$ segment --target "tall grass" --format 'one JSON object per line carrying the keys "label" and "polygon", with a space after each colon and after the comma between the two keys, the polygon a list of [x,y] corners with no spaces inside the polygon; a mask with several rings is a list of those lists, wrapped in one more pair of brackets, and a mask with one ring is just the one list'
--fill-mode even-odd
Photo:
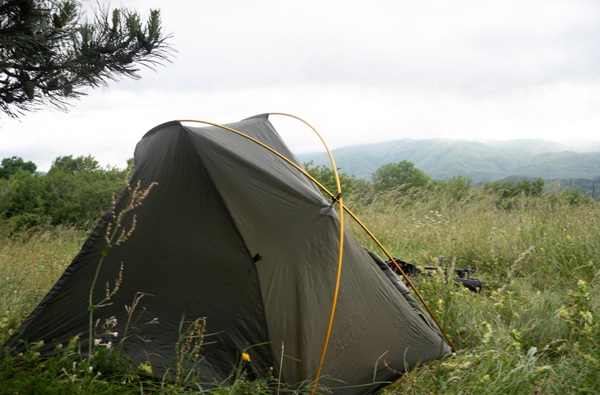
{"label": "tall grass", "polygon": [[[596,203],[572,205],[555,197],[515,198],[509,209],[502,209],[494,197],[474,193],[465,200],[457,201],[434,195],[421,196],[417,199],[390,196],[358,209],[360,218],[395,256],[420,266],[435,265],[441,255],[449,266],[463,267],[468,265],[477,269],[475,276],[487,282],[484,292],[477,294],[448,283],[442,274],[417,279],[417,286],[457,347],[459,353],[445,360],[431,363],[406,375],[396,383],[381,391],[385,394],[412,394],[435,393],[464,394],[503,394],[600,393],[600,381],[595,377],[600,368],[600,331],[598,325],[600,313],[600,205]],[[376,250],[375,244],[357,231],[362,243]]]}
{"label": "tall grass", "polygon": [[[599,327],[600,303],[600,205],[596,203],[573,205],[554,197],[515,198],[507,204],[498,204],[497,198],[476,192],[457,200],[431,193],[415,196],[389,194],[376,197],[367,204],[350,207],[394,256],[422,267],[436,264],[442,255],[446,264],[458,267],[471,266],[477,270],[474,275],[487,283],[482,293],[474,293],[447,281],[441,273],[419,277],[415,283],[457,348],[457,354],[442,361],[434,361],[405,375],[396,382],[380,390],[380,394],[507,394],[600,393],[600,381],[595,377],[600,369]],[[86,235],[74,229],[48,227],[16,237],[4,237],[0,242],[0,343],[4,341],[47,292],[79,249]],[[0,367],[0,381],[9,378],[12,392],[26,392],[25,388],[34,388],[32,382],[49,382],[55,392],[74,393],[177,393],[187,389],[162,382],[150,384],[136,374],[114,378],[87,373],[82,367],[60,368],[52,372],[34,363],[28,365],[21,361],[21,366],[30,366],[28,376],[5,361]],[[211,389],[210,393],[274,393],[271,379],[251,383],[239,375],[234,383]],[[348,226],[365,246],[378,253],[376,245],[354,223]],[[186,391],[205,394],[209,390],[196,387]],[[31,387],[18,386],[16,376]],[[35,361],[34,349],[31,356],[23,358]]]}
{"label": "tall grass", "polygon": [[55,227],[46,226],[11,236],[1,236],[0,247],[0,344],[4,343],[11,334],[48,292],[81,248],[88,233],[75,228]]}

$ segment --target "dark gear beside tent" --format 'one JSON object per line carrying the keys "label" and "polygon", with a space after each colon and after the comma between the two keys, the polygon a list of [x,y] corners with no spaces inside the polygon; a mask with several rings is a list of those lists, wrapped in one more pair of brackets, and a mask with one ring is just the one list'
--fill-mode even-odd
{"label": "dark gear beside tent", "polygon": [[[177,366],[176,346],[181,334],[180,326],[200,318],[206,323],[201,351],[194,361],[197,376],[208,383],[225,381],[246,354],[245,368],[252,377],[261,377],[271,370],[285,383],[311,385],[319,368],[321,355],[325,355],[319,383],[337,394],[365,394],[408,369],[451,353],[451,348],[402,283],[380,258],[364,249],[348,231],[344,230],[343,261],[337,303],[326,354],[322,354],[336,284],[340,225],[339,216],[311,180],[288,163],[250,139],[216,126],[198,127],[175,121],[156,126],[144,136],[135,149],[135,169],[129,184],[144,187],[157,183],[140,206],[135,208],[136,226],[126,243],[110,248],[99,267],[107,242],[105,236],[113,214],[108,211],[66,271],[8,344],[22,349],[21,339],[30,342],[44,340],[46,354],[53,352],[55,343],[66,343],[78,334],[84,354],[94,340],[97,348],[108,341],[100,328],[109,319],[112,343],[122,342],[125,356],[136,364],[149,362],[155,375]],[[301,166],[268,120],[268,115],[260,115],[226,126],[257,140]],[[94,310],[94,336],[89,337],[89,299],[91,283],[96,283],[92,300],[102,301],[120,277],[120,284],[107,305]],[[116,212],[126,206],[131,193],[126,188],[116,201]],[[130,312],[136,294],[138,299],[136,308]]]}

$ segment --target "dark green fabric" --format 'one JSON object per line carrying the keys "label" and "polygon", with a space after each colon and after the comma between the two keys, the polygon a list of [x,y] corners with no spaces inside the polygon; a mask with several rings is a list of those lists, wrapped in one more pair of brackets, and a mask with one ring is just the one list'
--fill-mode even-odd
{"label": "dark green fabric", "polygon": [[[285,383],[299,383],[314,380],[329,321],[337,268],[339,241],[339,216],[308,178],[276,155],[248,139],[220,128],[170,122],[153,128],[139,143],[135,151],[136,169],[131,182],[159,182],[137,211],[137,227],[130,240],[110,251],[101,269],[96,300],[103,298],[105,282],[113,283],[123,262],[123,281],[111,305],[97,310],[95,316],[102,319],[116,316],[119,335],[124,334],[128,317],[123,305],[130,305],[137,292],[145,293],[134,314],[136,325],[127,329],[132,338],[125,340],[130,354],[138,362],[149,360],[154,367],[173,367],[176,359],[174,352],[181,322],[206,317],[206,338],[199,375],[206,380],[227,378],[243,352],[249,352],[252,361],[247,366],[252,376],[260,376],[272,367]],[[436,332],[422,319],[362,246],[346,230],[342,278],[337,308],[321,384],[340,388],[334,392],[341,394],[364,394],[377,386],[373,381],[391,380],[401,371],[449,353],[450,349]],[[15,338],[64,343],[77,333],[87,345],[87,294],[104,245],[105,220],[98,227],[58,283],[25,323]],[[259,140],[299,164],[265,116],[256,116],[228,126]],[[148,343],[139,343],[137,335],[150,339]],[[120,199],[121,207],[128,198],[125,192]],[[155,317],[160,322],[148,325]]]}

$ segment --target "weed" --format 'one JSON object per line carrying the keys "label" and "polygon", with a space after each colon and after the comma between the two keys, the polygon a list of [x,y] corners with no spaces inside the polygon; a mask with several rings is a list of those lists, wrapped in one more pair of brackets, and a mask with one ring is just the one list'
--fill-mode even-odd
{"label": "weed", "polygon": [[[447,282],[442,274],[420,277],[416,284],[458,349],[455,355],[404,374],[398,381],[380,390],[380,394],[554,394],[599,394],[600,328],[600,226],[600,205],[596,203],[576,204],[547,197],[517,197],[509,210],[498,207],[494,198],[474,191],[459,201],[424,192],[408,204],[399,194],[385,199],[374,197],[369,204],[352,209],[394,255],[422,268],[433,263],[441,255],[458,267],[472,266],[488,286],[477,294]],[[182,322],[176,357],[170,374],[179,380],[156,377],[157,369],[146,362],[122,369],[118,343],[125,337],[141,335],[140,314],[134,314],[147,294],[137,294],[129,304],[127,329],[116,337],[109,318],[93,322],[94,338],[102,340],[92,351],[92,362],[81,356],[79,339],[75,338],[46,360],[40,361],[38,344],[33,344],[19,355],[7,354],[0,356],[0,382],[5,393],[121,394],[128,393],[260,394],[301,393],[303,389],[292,389],[270,374],[260,380],[252,380],[245,374],[245,352],[252,359],[252,350],[243,350],[226,383],[202,383],[192,368],[203,360],[202,347],[208,341],[202,319]],[[4,341],[46,293],[78,250],[86,235],[78,229],[42,227],[37,230],[1,238],[0,246],[0,342]],[[375,252],[377,248],[349,223],[361,243]],[[100,296],[111,295],[119,283],[117,275]],[[127,280],[126,261],[121,275]]]}

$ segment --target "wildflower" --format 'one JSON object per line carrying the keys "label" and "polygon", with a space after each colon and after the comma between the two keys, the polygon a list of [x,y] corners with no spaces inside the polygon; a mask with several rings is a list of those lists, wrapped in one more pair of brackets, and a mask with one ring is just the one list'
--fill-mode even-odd
{"label": "wildflower", "polygon": [[152,375],[152,366],[148,363],[141,363],[138,365],[138,369],[147,374]]}
{"label": "wildflower", "polygon": [[586,323],[591,324],[589,325],[593,324],[593,316],[591,312],[589,311],[580,311],[579,313],[580,315]]}
{"label": "wildflower", "polygon": [[241,355],[243,361],[248,362],[252,361],[251,360],[250,355],[247,353],[243,352]]}
{"label": "wildflower", "polygon": [[539,373],[544,373],[548,372],[552,370],[552,367],[549,365],[543,365],[545,366],[538,367],[536,368],[536,372]]}
{"label": "wildflower", "polygon": [[565,319],[569,319],[570,317],[570,313],[565,309],[567,308],[562,308],[559,312],[558,314],[560,318]]}
{"label": "wildflower", "polygon": [[483,335],[482,339],[482,343],[485,344],[489,343],[493,335],[492,325],[486,322],[482,322],[482,325],[486,331]]}
{"label": "wildflower", "polygon": [[97,346],[101,344],[102,343],[102,339],[94,339],[94,346]]}
{"label": "wildflower", "polygon": [[117,320],[115,316],[112,316],[105,320],[105,324],[104,324],[106,328],[114,328],[117,324]]}
{"label": "wildflower", "polygon": [[598,360],[590,354],[584,353],[582,355],[583,359],[594,364],[597,364],[598,362]]}

